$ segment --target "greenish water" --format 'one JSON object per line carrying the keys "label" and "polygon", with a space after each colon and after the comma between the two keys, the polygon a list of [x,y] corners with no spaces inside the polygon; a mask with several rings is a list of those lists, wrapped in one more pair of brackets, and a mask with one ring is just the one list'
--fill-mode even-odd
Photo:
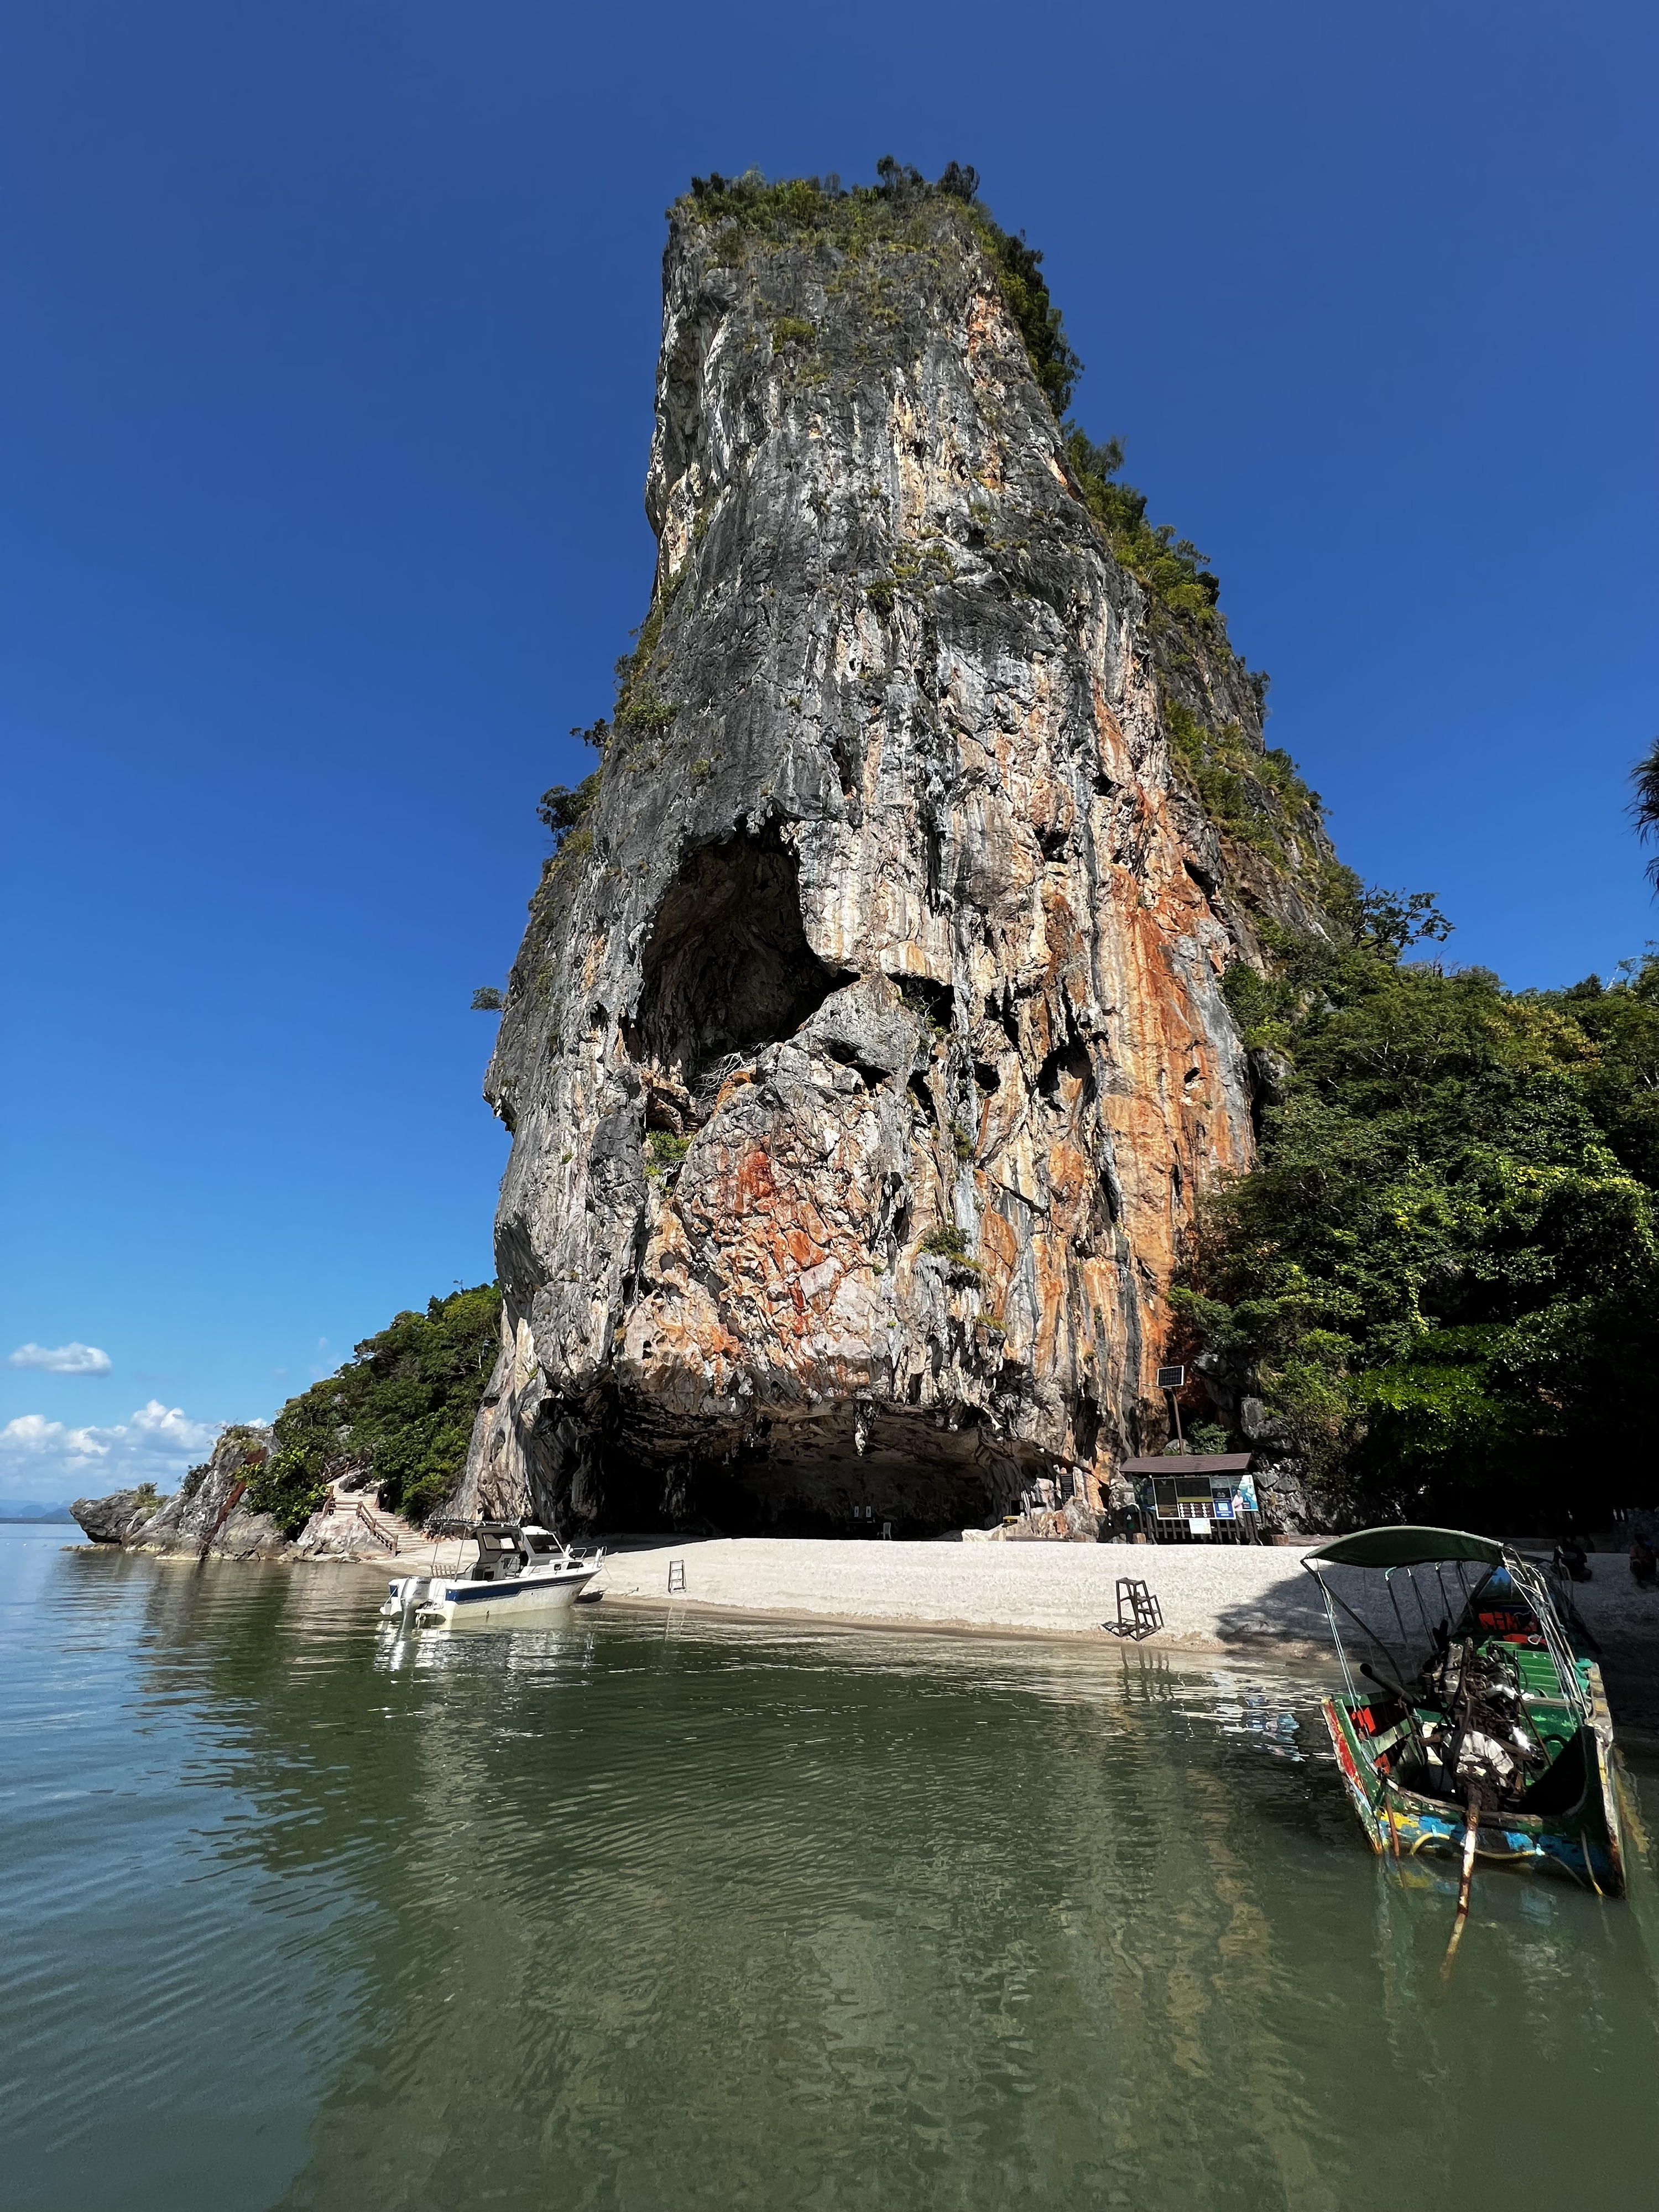
{"label": "greenish water", "polygon": [[1366,1849],[1316,1734],[1316,1683],[1112,1650],[678,1620],[581,1608],[566,1628],[388,1644],[367,1576],[160,1565],[62,1550],[62,1530],[0,1534],[6,1784],[0,1815],[7,1991],[0,2198],[56,2212],[241,2212],[241,2208],[1378,2208],[1429,2202],[1635,2208],[1655,2201],[1651,2113],[1659,2052],[1651,1879],[1624,1905],[1495,1873],[1485,1878],[1449,1988],[1439,1984],[1451,1887],[1427,1868],[1404,1880]]}

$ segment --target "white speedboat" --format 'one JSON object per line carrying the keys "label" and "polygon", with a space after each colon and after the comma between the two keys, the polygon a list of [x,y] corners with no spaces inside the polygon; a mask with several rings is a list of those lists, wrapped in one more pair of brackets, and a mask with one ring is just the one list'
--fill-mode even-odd
{"label": "white speedboat", "polygon": [[477,1562],[464,1574],[421,1573],[391,1581],[381,1615],[404,1627],[500,1626],[535,1620],[569,1607],[598,1573],[604,1552],[580,1555],[554,1533],[532,1523],[483,1521],[465,1528],[478,1545]]}

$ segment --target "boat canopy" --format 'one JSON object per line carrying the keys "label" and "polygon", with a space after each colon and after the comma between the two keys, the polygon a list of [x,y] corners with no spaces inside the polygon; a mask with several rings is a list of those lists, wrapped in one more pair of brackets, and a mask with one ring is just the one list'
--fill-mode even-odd
{"label": "boat canopy", "polygon": [[1507,1547],[1498,1540],[1462,1531],[1414,1526],[1384,1526],[1356,1532],[1304,1554],[1304,1565],[1338,1565],[1380,1569],[1462,1560],[1474,1561],[1495,1567],[1504,1563]]}

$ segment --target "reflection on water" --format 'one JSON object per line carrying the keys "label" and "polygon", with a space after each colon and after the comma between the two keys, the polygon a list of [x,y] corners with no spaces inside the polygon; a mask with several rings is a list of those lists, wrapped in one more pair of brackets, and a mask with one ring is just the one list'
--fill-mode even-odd
{"label": "reflection on water", "polygon": [[1479,2208],[1522,2185],[1533,2202],[1596,2208],[1649,2201],[1646,2113],[1659,2051],[1647,1879],[1627,1906],[1500,1875],[1484,1879],[1449,1990],[1438,1981],[1454,1889],[1446,1871],[1373,1859],[1326,1759],[1313,1682],[1129,1651],[577,1613],[549,1629],[396,1642],[374,1616],[380,1583],[354,1571],[192,1568],[62,1553],[57,1531],[3,1537],[9,1794],[0,1823],[13,2004],[5,2069],[11,2202],[83,2212],[106,2208],[760,2207],[1383,2208],[1444,2193]]}

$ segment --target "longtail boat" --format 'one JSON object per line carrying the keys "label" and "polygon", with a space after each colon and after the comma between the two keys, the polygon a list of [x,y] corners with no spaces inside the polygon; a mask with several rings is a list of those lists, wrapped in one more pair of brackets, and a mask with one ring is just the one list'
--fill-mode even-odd
{"label": "longtail boat", "polygon": [[[1304,1564],[1320,1586],[1342,1670],[1345,1691],[1323,1700],[1324,1716],[1347,1791],[1375,1850],[1401,1857],[1437,1853],[1462,1860],[1462,1879],[1451,1949],[1461,1935],[1476,1860],[1570,1878],[1601,1895],[1621,1896],[1626,1882],[1615,1786],[1613,1730],[1594,1646],[1565,1594],[1559,1604],[1540,1568],[1501,1541],[1460,1531],[1387,1526],[1343,1537],[1304,1555]],[[1379,1663],[1352,1663],[1356,1634],[1371,1646]],[[1350,1583],[1333,1570],[1361,1570],[1361,1579]]]}

